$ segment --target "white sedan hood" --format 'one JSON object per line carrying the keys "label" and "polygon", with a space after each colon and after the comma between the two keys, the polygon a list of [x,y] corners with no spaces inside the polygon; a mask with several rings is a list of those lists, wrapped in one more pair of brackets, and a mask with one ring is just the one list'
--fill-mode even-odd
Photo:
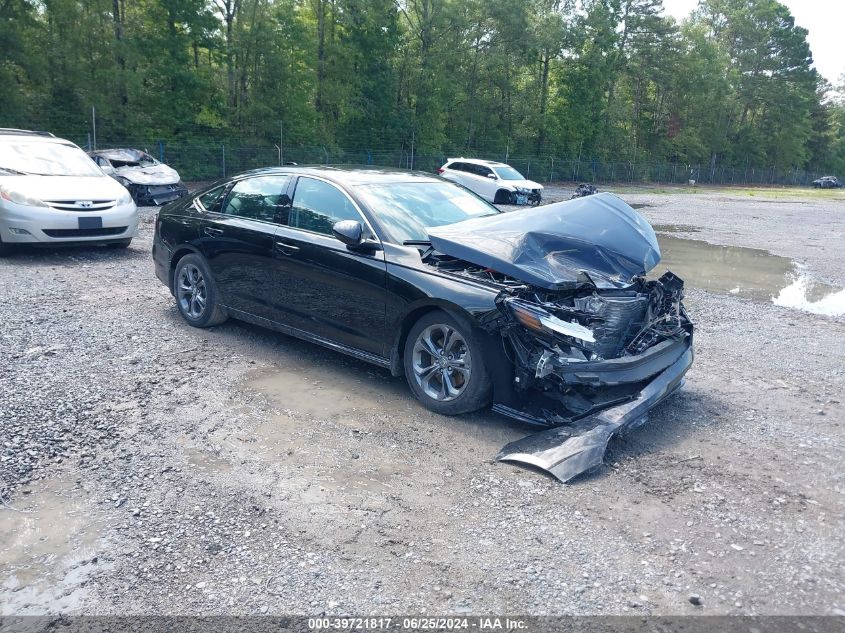
{"label": "white sedan hood", "polygon": [[530,190],[535,189],[542,190],[543,186],[537,182],[525,179],[527,180],[511,180],[501,181],[514,188],[521,189],[528,189]]}
{"label": "white sedan hood", "polygon": [[144,185],[164,185],[175,184],[180,181],[180,177],[177,171],[166,165],[161,164],[146,167],[128,166],[120,167],[115,170],[114,176],[119,177],[135,184]]}
{"label": "white sedan hood", "polygon": [[0,178],[0,184],[26,195],[45,201],[72,200],[116,200],[127,194],[126,189],[113,179],[105,175],[101,176],[14,176]]}

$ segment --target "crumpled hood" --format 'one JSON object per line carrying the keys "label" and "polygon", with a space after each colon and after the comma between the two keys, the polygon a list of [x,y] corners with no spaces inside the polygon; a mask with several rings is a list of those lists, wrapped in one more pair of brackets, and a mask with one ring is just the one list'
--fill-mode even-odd
{"label": "crumpled hood", "polygon": [[543,190],[543,186],[537,182],[525,179],[526,180],[507,180],[497,181],[502,183],[515,188],[528,189],[534,189]]}
{"label": "crumpled hood", "polygon": [[120,167],[115,170],[115,175],[127,180],[133,183],[143,185],[164,185],[177,183],[180,179],[178,172],[167,165],[161,164],[144,167],[136,167],[128,166]]}
{"label": "crumpled hood", "polygon": [[433,248],[441,253],[492,269],[532,285],[551,290],[567,288],[583,281],[583,271],[598,288],[618,288],[628,286],[635,277],[644,275],[660,261],[660,251],[654,231],[644,218],[619,198],[608,192],[540,207],[528,208],[429,229],[429,237]]}

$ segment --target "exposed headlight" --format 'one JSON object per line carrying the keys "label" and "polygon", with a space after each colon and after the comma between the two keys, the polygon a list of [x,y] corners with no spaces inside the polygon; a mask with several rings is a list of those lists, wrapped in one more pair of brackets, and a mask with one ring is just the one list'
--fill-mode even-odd
{"label": "exposed headlight", "polygon": [[505,302],[518,322],[528,329],[538,333],[553,332],[588,342],[596,342],[592,330],[579,324],[561,320],[540,307],[531,303],[517,299],[506,299]]}
{"label": "exposed headlight", "polygon": [[28,206],[41,207],[49,206],[46,203],[39,199],[29,196],[6,186],[0,186],[0,197],[16,204]]}
{"label": "exposed headlight", "polygon": [[516,191],[521,194],[526,194],[530,193],[530,189],[523,187],[516,187]]}

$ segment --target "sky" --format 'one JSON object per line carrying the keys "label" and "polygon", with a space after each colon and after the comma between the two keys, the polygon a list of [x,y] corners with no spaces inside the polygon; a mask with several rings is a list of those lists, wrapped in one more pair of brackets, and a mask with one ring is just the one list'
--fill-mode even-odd
{"label": "sky", "polygon": [[[839,83],[839,78],[845,71],[845,0],[778,0],[788,7],[798,25],[808,30],[808,39],[814,60],[814,64],[819,73],[835,85]],[[662,0],[666,11],[679,21],[686,17],[698,4],[697,0]]]}

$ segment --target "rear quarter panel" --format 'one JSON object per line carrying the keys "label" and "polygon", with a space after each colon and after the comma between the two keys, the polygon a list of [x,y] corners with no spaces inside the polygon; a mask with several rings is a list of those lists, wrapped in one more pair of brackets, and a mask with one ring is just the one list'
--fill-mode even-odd
{"label": "rear quarter panel", "polygon": [[197,246],[202,220],[199,214],[192,206],[192,198],[186,198],[167,205],[160,210],[156,222],[155,233],[152,253],[156,269],[156,276],[170,288],[170,273],[171,263],[175,255],[182,249],[190,251],[200,252]]}

